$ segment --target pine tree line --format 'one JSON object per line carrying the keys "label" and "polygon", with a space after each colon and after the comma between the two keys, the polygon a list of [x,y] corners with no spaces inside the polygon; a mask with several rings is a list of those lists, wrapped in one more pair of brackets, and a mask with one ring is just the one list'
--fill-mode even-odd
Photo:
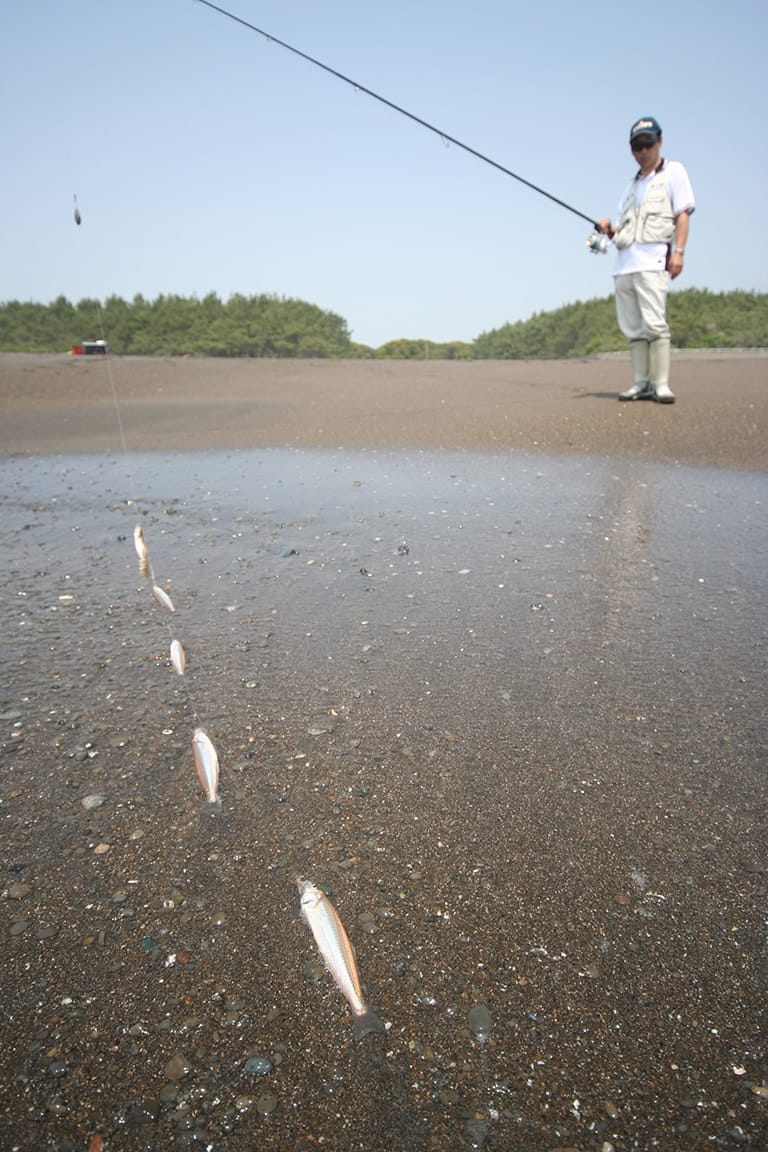
{"label": "pine tree line", "polygon": [[[270,295],[246,296],[237,294],[223,302],[214,292],[202,298],[162,295],[151,301],[138,294],[130,303],[115,295],[102,302],[86,298],[73,305],[62,295],[50,304],[12,301],[0,304],[0,352],[62,352],[85,340],[105,338],[116,355],[331,358],[372,357],[387,359],[551,359],[589,356],[622,349],[627,345],[618,328],[612,296],[574,303],[480,334],[472,343],[401,338],[374,349],[351,341],[347,323],[341,316],[301,300]],[[676,348],[768,347],[768,295],[742,291],[715,293],[693,288],[670,295],[668,313]]]}

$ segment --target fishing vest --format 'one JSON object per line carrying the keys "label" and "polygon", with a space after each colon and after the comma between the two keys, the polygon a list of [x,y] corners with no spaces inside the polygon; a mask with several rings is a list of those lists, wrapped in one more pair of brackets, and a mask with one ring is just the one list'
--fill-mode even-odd
{"label": "fishing vest", "polygon": [[665,172],[666,162],[662,159],[646,188],[644,197],[639,206],[636,202],[636,187],[640,172],[636,176],[634,182],[621,207],[620,222],[614,238],[617,249],[626,249],[634,242],[643,243],[670,243],[675,236],[675,225],[672,204],[667,187],[667,181]]}

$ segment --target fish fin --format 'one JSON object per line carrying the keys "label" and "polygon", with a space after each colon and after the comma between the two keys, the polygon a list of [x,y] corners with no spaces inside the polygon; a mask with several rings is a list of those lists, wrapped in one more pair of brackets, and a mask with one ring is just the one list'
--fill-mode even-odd
{"label": "fish fin", "polygon": [[369,1034],[376,1032],[380,1033],[385,1031],[385,1026],[376,1014],[368,1008],[363,1014],[355,1016],[354,1029],[354,1038],[359,1041]]}

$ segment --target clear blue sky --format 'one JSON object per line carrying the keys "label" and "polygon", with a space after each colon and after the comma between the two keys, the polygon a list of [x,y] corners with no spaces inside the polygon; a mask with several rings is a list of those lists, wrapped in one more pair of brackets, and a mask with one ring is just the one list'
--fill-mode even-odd
{"label": "clear blue sky", "polygon": [[[192,0],[8,0],[0,5],[0,98],[3,158],[0,186],[0,301],[120,295],[271,293],[302,298],[343,315],[355,339],[374,346],[398,337],[471,340],[482,331],[579,299],[610,293],[612,260],[586,251],[587,223],[318,69]],[[768,4],[763,0],[645,0],[644,4],[436,0],[223,0],[221,6],[307,52],[515,171],[591,216],[614,215],[621,190],[634,171],[627,143],[629,124],[640,115],[655,115],[664,127],[665,154],[687,164],[698,202],[680,286],[766,291],[768,246],[762,218],[766,187],[766,59]],[[84,221],[77,229],[72,217],[75,192]]]}

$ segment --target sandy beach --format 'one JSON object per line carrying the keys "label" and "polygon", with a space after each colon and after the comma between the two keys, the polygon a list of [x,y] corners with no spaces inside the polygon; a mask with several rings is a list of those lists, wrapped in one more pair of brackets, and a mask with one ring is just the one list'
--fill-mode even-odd
{"label": "sandy beach", "polygon": [[616,394],[631,383],[627,358],[572,362],[476,362],[314,361],[111,358],[108,368],[100,358],[0,355],[0,382],[3,410],[0,445],[1,453],[109,452],[123,449],[115,407],[117,401],[128,448],[133,451],[278,447],[351,448],[389,447],[505,452],[511,450],[596,454],[699,465],[764,470],[768,464],[766,429],[768,358],[745,355],[704,356],[680,353],[674,357],[672,382],[679,398],[675,406],[615,403]]}
{"label": "sandy beach", "polygon": [[[765,981],[766,819],[767,358],[681,355],[674,362],[675,406],[615,402],[629,371],[625,359],[559,363],[304,362],[92,359],[0,355],[3,659],[0,762],[1,894],[0,1148],[25,1152],[164,1152],[177,1149],[283,1152],[613,1152],[768,1147]],[[296,877],[308,877],[331,897],[353,944],[366,995],[386,1030],[354,1041],[352,1016],[300,916]],[[206,730],[220,757],[220,811],[207,807],[193,764],[192,733]],[[133,542],[139,523],[149,550],[150,579],[141,572]],[[177,676],[168,652],[174,638],[186,649],[186,673]],[[152,596],[153,582],[172,599],[173,614]]]}

